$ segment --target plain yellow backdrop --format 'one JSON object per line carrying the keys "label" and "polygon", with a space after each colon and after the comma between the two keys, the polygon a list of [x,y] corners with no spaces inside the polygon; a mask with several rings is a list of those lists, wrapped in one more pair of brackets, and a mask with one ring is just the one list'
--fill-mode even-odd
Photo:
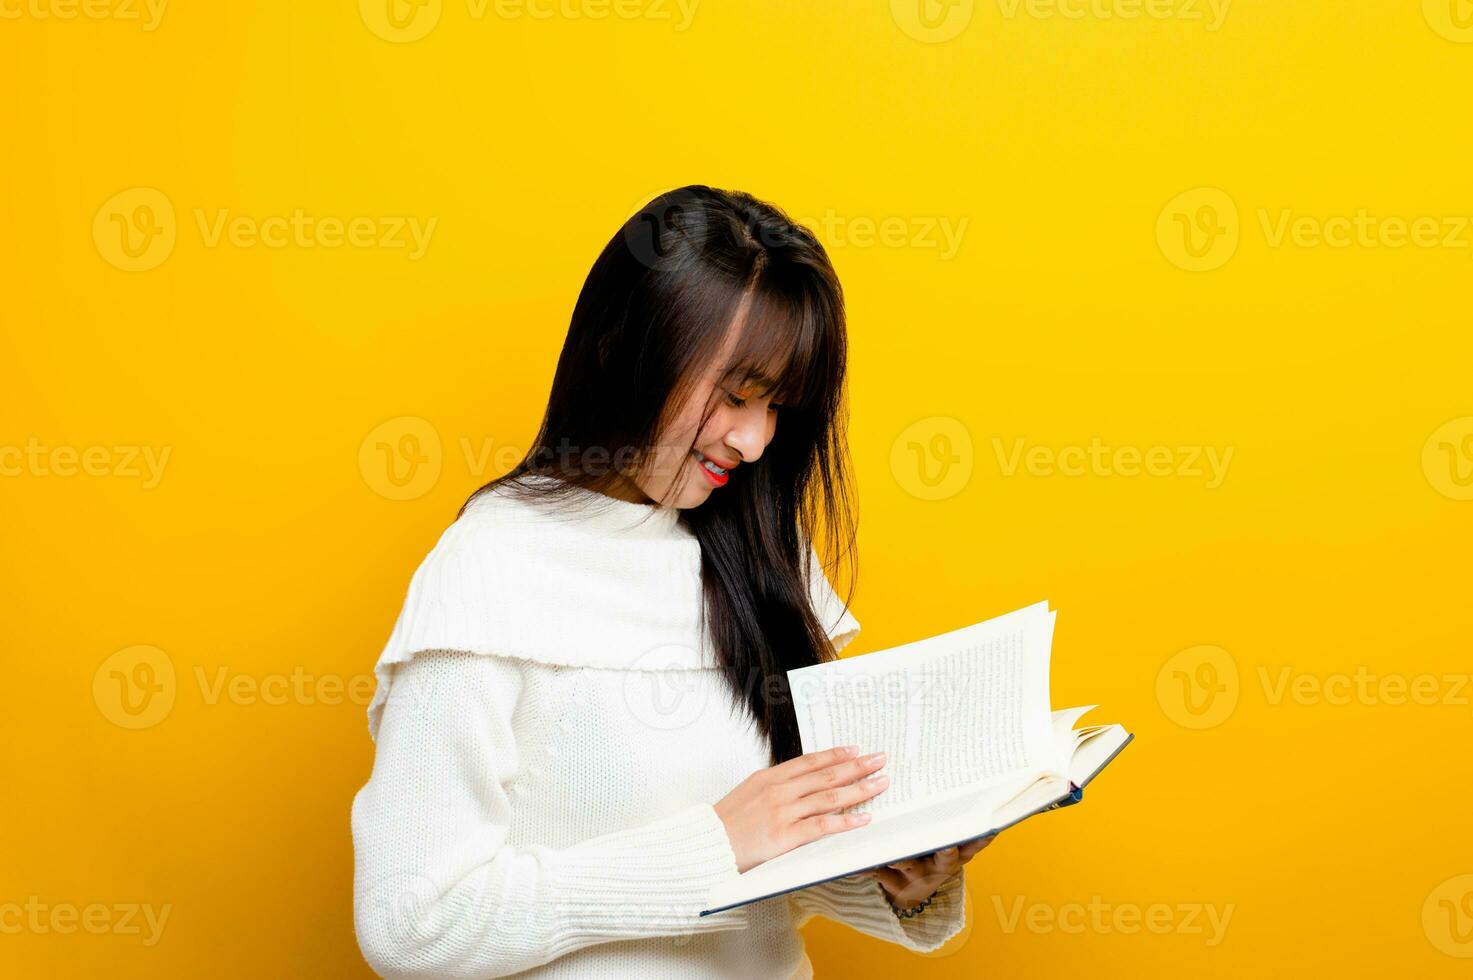
{"label": "plain yellow backdrop", "polygon": [[851,340],[851,441],[860,504],[859,655],[1048,598],[1057,610],[1053,703],[1096,703],[1139,736],[1076,807],[1011,830],[969,866],[969,929],[928,961],[819,919],[804,930],[820,976],[1467,976],[1473,949],[1469,556],[1473,535],[1473,334],[1470,325],[1473,9],[1466,0],[1007,0],[791,2],[780,0],[368,0],[327,4],[0,0],[5,157],[0,185],[4,383],[0,387],[0,582],[4,693],[0,703],[0,973],[7,975],[367,975],[352,934],[349,803],[371,766],[364,686],[415,567],[471,489],[500,472],[533,435],[574,300],[593,257],[627,215],[656,192],[691,181],[751,191],[810,223],[827,243],[847,293]]}

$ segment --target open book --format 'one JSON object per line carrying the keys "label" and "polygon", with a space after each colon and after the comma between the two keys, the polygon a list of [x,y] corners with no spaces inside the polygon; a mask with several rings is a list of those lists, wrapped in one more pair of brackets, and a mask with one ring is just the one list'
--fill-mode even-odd
{"label": "open book", "polygon": [[890,783],[883,792],[845,811],[870,813],[870,823],[828,835],[718,882],[708,896],[703,916],[988,836],[1035,814],[1080,801],[1083,788],[1134,737],[1119,725],[1074,727],[1092,706],[1051,711],[1048,675],[1055,613],[1042,601],[1010,613],[943,634],[881,651],[787,671],[804,753],[855,743],[863,755],[884,750]]}

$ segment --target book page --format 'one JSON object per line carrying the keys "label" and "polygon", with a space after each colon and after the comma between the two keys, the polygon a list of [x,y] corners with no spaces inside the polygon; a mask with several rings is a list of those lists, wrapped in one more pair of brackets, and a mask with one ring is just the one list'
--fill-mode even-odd
{"label": "book page", "polygon": [[1074,785],[1085,786],[1133,736],[1117,723],[1093,730],[1081,738],[1071,760],[1069,776]]}
{"label": "book page", "polygon": [[1055,750],[1054,772],[1067,775],[1070,771],[1071,762],[1082,735],[1082,731],[1074,728],[1081,717],[1099,705],[1084,706],[1052,711],[1052,722]]}
{"label": "book page", "polygon": [[804,753],[844,744],[858,744],[863,754],[884,750],[891,783],[883,793],[850,809],[879,816],[889,810],[956,790],[990,786],[1024,771],[1051,768],[1056,761],[1047,681],[1054,614],[1041,603],[955,631],[878,652],[788,671]]}

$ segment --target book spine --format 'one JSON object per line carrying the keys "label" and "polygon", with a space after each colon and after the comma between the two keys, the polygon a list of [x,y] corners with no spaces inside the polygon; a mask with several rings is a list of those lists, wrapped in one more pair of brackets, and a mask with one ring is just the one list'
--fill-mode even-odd
{"label": "book spine", "polygon": [[1071,784],[1071,792],[1067,797],[1044,808],[1044,812],[1067,806],[1073,805],[1081,802],[1083,793],[1082,787]]}

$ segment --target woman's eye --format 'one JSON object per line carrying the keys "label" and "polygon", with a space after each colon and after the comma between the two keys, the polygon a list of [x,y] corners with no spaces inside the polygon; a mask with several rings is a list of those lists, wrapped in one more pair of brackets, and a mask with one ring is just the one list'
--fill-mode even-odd
{"label": "woman's eye", "polygon": [[[742,397],[733,392],[727,391],[727,400],[730,405],[735,408],[740,409],[746,406],[748,399]],[[768,407],[768,412],[776,412],[784,406],[775,402],[769,402]]]}

